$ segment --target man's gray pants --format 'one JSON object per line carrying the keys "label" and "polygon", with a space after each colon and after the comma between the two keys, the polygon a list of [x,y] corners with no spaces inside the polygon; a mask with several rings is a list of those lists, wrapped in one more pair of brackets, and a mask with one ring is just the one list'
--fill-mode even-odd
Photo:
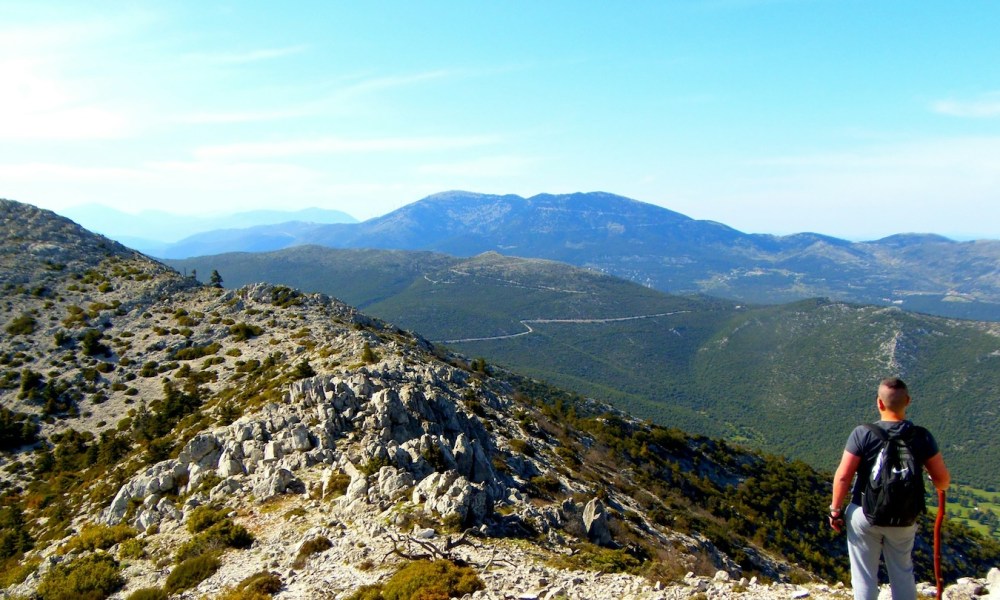
{"label": "man's gray pants", "polygon": [[855,600],[877,600],[879,594],[878,579],[879,557],[883,556],[890,581],[890,586],[893,600],[916,600],[916,588],[913,570],[912,553],[917,526],[890,527],[874,526],[868,522],[861,507],[855,504],[849,504],[846,514],[848,551],[850,557],[853,592]]}

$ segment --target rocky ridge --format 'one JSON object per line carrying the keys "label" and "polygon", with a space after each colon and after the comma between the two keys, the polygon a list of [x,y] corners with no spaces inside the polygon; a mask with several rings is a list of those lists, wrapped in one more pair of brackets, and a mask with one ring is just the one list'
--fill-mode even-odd
{"label": "rocky ridge", "polygon": [[[39,425],[39,441],[0,455],[4,518],[27,532],[31,541],[3,557],[5,567],[25,571],[2,592],[3,597],[28,597],[86,557],[107,557],[121,572],[121,581],[108,595],[117,599],[169,581],[204,539],[196,523],[212,510],[240,541],[204,552],[219,561],[214,572],[172,595],[178,598],[212,598],[225,594],[252,572],[271,572],[280,583],[274,598],[346,598],[363,586],[386,581],[402,566],[420,559],[443,559],[474,568],[483,586],[472,598],[529,598],[846,597],[848,592],[752,541],[720,544],[697,526],[713,519],[699,506],[711,486],[734,488],[768,463],[762,457],[661,430],[642,462],[660,465],[680,495],[656,500],[633,465],[614,455],[599,431],[648,436],[648,426],[593,403],[572,408],[592,415],[593,432],[575,430],[542,400],[531,398],[499,369],[442,351],[416,336],[366,316],[336,300],[279,286],[255,285],[230,291],[204,286],[43,211],[4,201],[0,206],[4,338],[0,349],[1,405]],[[109,543],[91,543],[95,532],[126,532]],[[993,589],[971,579],[952,593]]]}

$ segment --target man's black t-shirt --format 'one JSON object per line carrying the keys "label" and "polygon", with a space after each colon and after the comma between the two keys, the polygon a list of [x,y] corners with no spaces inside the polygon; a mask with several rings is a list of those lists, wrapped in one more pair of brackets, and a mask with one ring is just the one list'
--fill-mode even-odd
{"label": "man's black t-shirt", "polygon": [[[857,427],[852,433],[847,442],[846,451],[861,458],[852,494],[852,503],[862,505],[862,493],[866,490],[870,474],[882,444],[882,440],[866,426],[862,425]],[[907,428],[916,428],[908,444],[917,463],[923,465],[929,459],[937,454],[939,450],[937,443],[929,431],[922,427],[914,425],[909,421],[879,421],[875,424],[887,432],[895,432],[900,433]]]}

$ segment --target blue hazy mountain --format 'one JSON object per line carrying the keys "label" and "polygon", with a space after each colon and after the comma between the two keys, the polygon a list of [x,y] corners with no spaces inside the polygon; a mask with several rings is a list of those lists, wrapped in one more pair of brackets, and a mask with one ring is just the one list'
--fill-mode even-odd
{"label": "blue hazy mountain", "polygon": [[454,191],[433,195],[376,218],[359,223],[293,227],[286,224],[255,227],[239,231],[210,232],[173,244],[159,255],[170,259],[239,251],[260,251],[309,244],[338,248],[369,248],[434,251],[464,258],[491,251],[506,255],[554,260],[615,275],[652,288],[673,293],[701,293],[745,302],[780,303],[814,297],[893,306],[945,316],[983,320],[1000,320],[1000,240],[958,241],[931,234],[896,234],[877,241],[853,242],[815,233],[787,235],[748,234],[714,221],[698,220],[658,206],[607,193],[543,194],[528,198]]}
{"label": "blue hazy mountain", "polygon": [[[99,233],[152,256],[165,256],[168,249],[176,242],[205,232],[227,229],[243,229],[266,225],[271,226],[293,222],[329,224],[338,223],[356,223],[357,219],[342,211],[312,208],[295,211],[259,210],[207,215],[182,215],[159,210],[146,210],[134,214],[97,204],[85,204],[60,211],[63,215],[92,231]],[[226,239],[235,239],[235,235]]]}

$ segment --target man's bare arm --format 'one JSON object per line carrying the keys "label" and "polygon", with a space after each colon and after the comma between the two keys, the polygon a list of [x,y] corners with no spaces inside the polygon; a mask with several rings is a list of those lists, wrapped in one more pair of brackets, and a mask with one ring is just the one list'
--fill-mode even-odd
{"label": "man's bare arm", "polygon": [[939,490],[947,490],[950,484],[950,474],[945,465],[942,454],[939,452],[925,462],[924,466],[928,473],[935,487]]}

